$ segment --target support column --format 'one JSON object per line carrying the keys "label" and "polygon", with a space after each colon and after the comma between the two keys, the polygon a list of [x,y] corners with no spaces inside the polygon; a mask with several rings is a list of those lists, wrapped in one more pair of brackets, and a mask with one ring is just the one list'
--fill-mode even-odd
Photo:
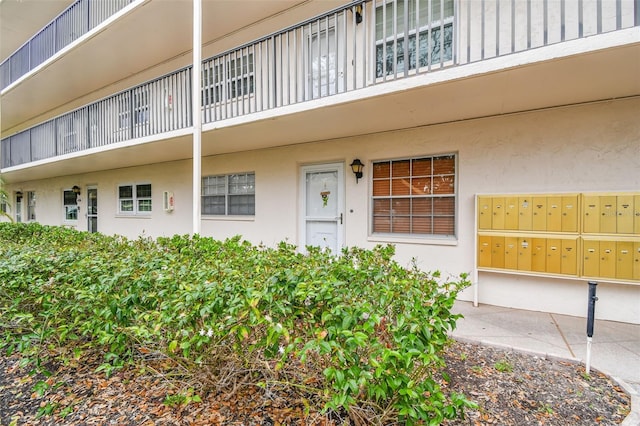
{"label": "support column", "polygon": [[192,235],[200,234],[201,230],[201,140],[202,136],[201,89],[202,82],[201,78],[202,44],[202,0],[193,0],[193,56],[192,79],[192,110],[193,132],[193,203],[192,207],[193,215],[193,222]]}

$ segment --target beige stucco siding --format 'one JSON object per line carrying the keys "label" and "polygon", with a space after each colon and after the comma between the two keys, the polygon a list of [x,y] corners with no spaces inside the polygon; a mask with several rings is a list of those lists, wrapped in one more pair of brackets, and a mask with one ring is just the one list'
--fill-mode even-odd
{"label": "beige stucco siding", "polygon": [[[283,240],[296,244],[300,242],[298,227],[300,212],[300,166],[341,161],[345,166],[345,213],[344,244],[371,247],[379,243],[396,243],[398,260],[407,265],[414,258],[424,270],[440,270],[445,276],[473,272],[475,252],[475,195],[479,193],[526,193],[636,191],[640,189],[640,99],[634,98],[438,125],[203,158],[202,175],[256,172],[255,218],[203,218],[201,234],[221,238],[240,234],[249,241],[271,245]],[[99,193],[99,231],[112,234],[157,236],[188,233],[191,229],[191,160],[174,162],[14,184],[8,190],[37,191],[37,221],[55,225],[62,224],[62,190],[78,184],[86,194],[86,186],[96,185]],[[450,240],[382,238],[369,234],[371,161],[447,153],[457,154],[457,238]],[[478,283],[479,303],[484,303],[582,316],[586,313],[587,287],[584,281],[481,272]],[[597,318],[640,323],[640,286],[599,283]],[[133,218],[117,214],[117,185],[151,182],[153,191],[153,211],[150,216]],[[364,176],[357,184],[348,166],[355,157],[365,163]],[[172,191],[175,196],[175,211],[162,211],[162,191]],[[84,199],[76,228],[86,229]],[[472,300],[471,288],[462,294],[463,299]],[[207,133],[203,138],[215,138],[215,133]],[[373,121],[377,117],[356,117]]]}

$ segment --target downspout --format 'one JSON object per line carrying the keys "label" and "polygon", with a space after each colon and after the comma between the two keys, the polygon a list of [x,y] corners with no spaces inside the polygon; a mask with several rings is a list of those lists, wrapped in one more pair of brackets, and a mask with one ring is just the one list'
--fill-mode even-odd
{"label": "downspout", "polygon": [[202,137],[201,90],[202,81],[201,77],[202,59],[202,0],[193,0],[193,56],[192,79],[192,111],[193,133],[193,201],[192,210],[193,214],[192,223],[193,221],[192,235],[200,234],[201,230],[201,205],[200,201],[201,189],[201,141]]}

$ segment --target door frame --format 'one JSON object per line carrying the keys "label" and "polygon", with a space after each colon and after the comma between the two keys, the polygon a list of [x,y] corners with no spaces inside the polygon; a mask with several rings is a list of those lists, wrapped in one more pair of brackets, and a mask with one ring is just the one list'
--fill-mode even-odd
{"label": "door frame", "polygon": [[91,217],[95,215],[96,221],[96,228],[94,232],[98,232],[98,218],[99,216],[97,210],[96,206],[96,212],[94,215],[90,214],[89,208],[90,200],[89,191],[94,190],[96,191],[96,204],[97,202],[98,193],[98,189],[97,185],[88,185],[86,188],[86,201],[85,205],[86,213],[86,220],[87,231],[91,233],[90,221]]}
{"label": "door frame", "polygon": [[337,171],[338,177],[338,181],[337,185],[339,192],[337,199],[336,236],[337,245],[335,254],[339,254],[344,245],[345,225],[345,190],[346,192],[344,169],[345,171],[345,162],[328,162],[326,163],[304,164],[299,167],[299,194],[300,199],[298,217],[298,227],[299,231],[298,241],[299,251],[306,252],[307,239],[306,232],[306,225],[307,221],[306,216],[307,203],[306,184],[306,174],[310,172]]}

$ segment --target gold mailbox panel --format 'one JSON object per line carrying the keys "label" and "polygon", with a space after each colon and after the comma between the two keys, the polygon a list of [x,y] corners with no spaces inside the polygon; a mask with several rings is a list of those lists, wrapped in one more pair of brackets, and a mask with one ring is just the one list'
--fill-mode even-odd
{"label": "gold mailbox panel", "polygon": [[590,277],[595,277],[599,276],[600,270],[600,246],[599,241],[594,241],[588,240],[583,242],[583,275]]}
{"label": "gold mailbox panel", "polygon": [[542,238],[532,238],[531,259],[531,270],[538,272],[546,272],[546,248],[547,244],[546,239]]}
{"label": "gold mailbox panel", "polygon": [[504,209],[505,199],[502,197],[494,197],[492,200],[492,224],[491,229],[496,230],[503,230],[505,225],[505,207]]}
{"label": "gold mailbox panel", "polygon": [[551,232],[560,232],[562,229],[562,196],[551,196],[547,198],[547,208],[546,231]]}
{"label": "gold mailbox panel", "polygon": [[554,238],[546,239],[546,272],[560,274],[561,270],[562,240]]}
{"label": "gold mailbox panel", "polygon": [[561,274],[576,275],[577,273],[577,261],[578,257],[577,250],[577,240],[563,239],[561,245],[562,249],[561,260]]}
{"label": "gold mailbox panel", "polygon": [[542,196],[538,197],[534,196],[532,199],[533,206],[532,209],[532,230],[537,231],[546,231],[547,221],[547,197]]}
{"label": "gold mailbox panel", "polygon": [[530,196],[522,196],[518,198],[518,216],[519,214],[518,223],[518,229],[522,231],[528,231],[532,230],[532,200]]}
{"label": "gold mailbox panel", "polygon": [[503,269],[505,265],[505,249],[504,245],[505,241],[505,238],[501,236],[491,236],[491,267]]}
{"label": "gold mailbox panel", "polygon": [[615,268],[616,272],[616,278],[621,279],[633,279],[633,272],[634,242],[626,242],[618,241],[616,244],[616,264]]}
{"label": "gold mailbox panel", "polygon": [[633,231],[635,235],[640,235],[640,195],[635,195],[634,198],[634,231]]}
{"label": "gold mailbox panel", "polygon": [[[504,260],[504,265],[505,269],[518,270],[518,237],[510,237],[505,237]],[[639,262],[639,268],[640,266],[640,260]]]}
{"label": "gold mailbox panel", "polygon": [[502,195],[482,195],[477,198],[478,230],[484,230],[483,235],[478,234],[478,267],[516,271],[525,274],[550,274],[566,276],[609,279],[640,284],[640,193],[636,192],[582,193]]}
{"label": "gold mailbox panel", "polygon": [[578,232],[578,195],[572,196],[562,196],[562,203],[561,212],[562,216],[561,221],[561,232]]}
{"label": "gold mailbox panel", "polygon": [[584,196],[583,201],[583,232],[588,233],[600,233],[600,198],[597,196]]}
{"label": "gold mailbox panel", "polygon": [[491,267],[491,236],[478,236],[478,266],[483,267]]}
{"label": "gold mailbox panel", "polygon": [[518,270],[525,271],[531,271],[531,239],[527,238],[518,238]]}
{"label": "gold mailbox panel", "polygon": [[600,241],[600,254],[599,277],[614,278],[616,277],[616,241]]}
{"label": "gold mailbox panel", "polygon": [[617,233],[630,234],[634,233],[634,196],[630,195],[623,196],[618,196],[616,208],[617,213],[616,228]]}
{"label": "gold mailbox panel", "polygon": [[640,280],[640,242],[636,242],[634,243],[633,254],[633,279],[636,280]]}
{"label": "gold mailbox panel", "polygon": [[617,210],[616,212],[617,204],[617,196],[600,196],[600,222],[599,233],[617,233]]}
{"label": "gold mailbox panel", "polygon": [[504,225],[504,229],[509,230],[517,230],[519,225],[519,216],[518,197],[505,197]]}
{"label": "gold mailbox panel", "polygon": [[492,228],[492,217],[491,197],[486,196],[478,197],[478,225],[479,229],[483,229],[487,230]]}

